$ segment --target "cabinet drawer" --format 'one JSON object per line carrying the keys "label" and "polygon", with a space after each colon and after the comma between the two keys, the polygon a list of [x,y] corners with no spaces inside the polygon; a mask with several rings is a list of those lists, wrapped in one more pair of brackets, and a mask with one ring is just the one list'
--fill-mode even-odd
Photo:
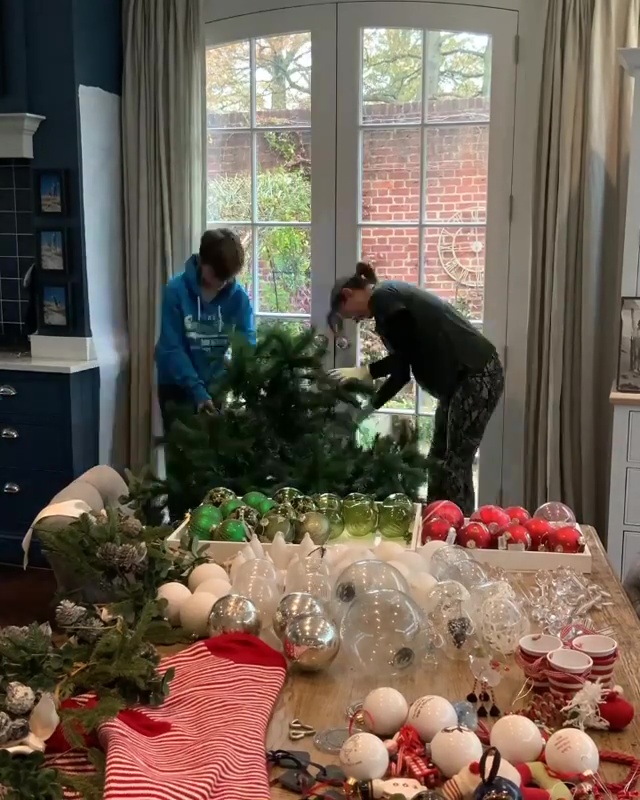
{"label": "cabinet drawer", "polygon": [[49,503],[54,494],[61,490],[71,479],[71,474],[67,472],[42,472],[13,468],[0,468],[0,519],[4,528],[13,531],[20,531],[25,524],[25,531],[42,508]]}
{"label": "cabinet drawer", "polygon": [[629,467],[626,471],[625,494],[624,519],[624,524],[633,526],[640,525],[640,468],[633,468]]}
{"label": "cabinet drawer", "polygon": [[640,463],[640,412],[636,411],[630,411],[629,416],[628,441],[627,456],[627,461]]}
{"label": "cabinet drawer", "polygon": [[62,425],[53,426],[49,425],[26,424],[21,422],[13,424],[4,424],[0,416],[0,468],[32,469],[54,471],[72,469],[70,432]]}
{"label": "cabinet drawer", "polygon": [[[24,555],[22,548],[22,540],[28,528],[28,525],[21,533],[13,532],[0,531],[0,563],[16,566],[22,566]],[[29,552],[29,566],[34,567],[48,567],[49,565],[46,559],[42,553],[40,542],[34,536]]]}
{"label": "cabinet drawer", "polygon": [[10,422],[16,419],[38,417],[43,420],[49,420],[53,417],[68,417],[70,410],[69,376],[64,374],[10,371],[0,369],[0,423]]}
{"label": "cabinet drawer", "polygon": [[623,535],[622,568],[622,582],[625,579],[630,569],[637,565],[640,566],[640,532],[633,532],[624,530]]}

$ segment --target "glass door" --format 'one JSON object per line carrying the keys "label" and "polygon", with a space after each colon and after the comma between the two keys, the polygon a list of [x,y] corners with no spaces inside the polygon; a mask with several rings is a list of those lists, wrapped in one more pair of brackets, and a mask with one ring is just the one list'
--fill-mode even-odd
{"label": "glass door", "polygon": [[[336,267],[338,275],[351,274],[358,258],[372,262],[380,278],[412,282],[451,302],[492,340],[500,352],[505,353],[514,111],[517,13],[449,4],[359,2],[338,7],[338,37],[337,232]],[[418,426],[425,450],[429,448],[435,408],[433,399],[412,385],[371,420],[363,435],[391,432],[402,419],[412,419]],[[496,502],[500,495],[502,464],[502,406],[496,413],[483,442],[478,494],[481,502]],[[349,332],[350,347],[335,352],[339,366],[376,360],[385,351],[369,325]]]}

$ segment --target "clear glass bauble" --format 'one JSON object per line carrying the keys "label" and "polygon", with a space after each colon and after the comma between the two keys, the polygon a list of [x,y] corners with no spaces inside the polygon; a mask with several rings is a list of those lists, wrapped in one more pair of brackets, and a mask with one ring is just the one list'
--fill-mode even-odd
{"label": "clear glass bauble", "polygon": [[480,614],[480,629],[482,637],[488,646],[494,651],[503,655],[512,655],[516,650],[520,640],[528,631],[530,623],[517,603],[503,596],[498,596],[486,600],[482,606]]}
{"label": "clear glass bauble", "polygon": [[366,495],[354,493],[347,496],[343,502],[343,517],[348,534],[354,537],[363,537],[371,535],[376,531],[378,518],[377,508],[372,498]]}
{"label": "clear glass bauble", "polygon": [[478,645],[478,639],[476,635],[476,627],[462,601],[449,603],[445,610],[440,610],[438,614],[431,615],[431,620],[443,639],[443,650],[447,657],[453,660],[468,660],[469,656]]}
{"label": "clear glass bauble", "polygon": [[467,609],[471,599],[471,593],[461,584],[455,581],[442,581],[434,586],[428,594],[425,601],[425,607],[430,617],[436,620],[447,617],[457,609],[461,603]]}
{"label": "clear glass bauble", "polygon": [[538,518],[543,519],[555,525],[572,526],[576,526],[576,518],[574,513],[569,507],[562,503],[557,501],[550,501],[540,506],[534,514],[534,518]]}
{"label": "clear glass bauble", "polygon": [[275,611],[276,611],[281,594],[280,590],[276,583],[265,578],[254,577],[245,581],[238,587],[234,586],[234,593],[238,594],[249,599],[257,608],[263,630],[271,626]]}
{"label": "clear glass bauble", "polygon": [[383,537],[391,539],[405,539],[409,538],[415,515],[414,506],[409,497],[399,492],[388,496],[378,507],[378,529]]}
{"label": "clear glass bauble", "polygon": [[437,549],[431,556],[429,569],[431,574],[439,581],[452,580],[457,580],[458,572],[456,568],[460,563],[473,560],[467,549],[454,545],[447,545]]}
{"label": "clear glass bauble", "polygon": [[272,561],[266,558],[253,558],[246,561],[239,566],[234,574],[233,585],[234,590],[241,590],[249,582],[255,578],[262,578],[277,583],[278,579],[278,573]]}
{"label": "clear glass bauble", "polygon": [[333,591],[333,607],[337,619],[341,620],[352,603],[362,595],[380,590],[393,590],[408,594],[409,588],[406,579],[396,568],[387,563],[374,559],[360,560],[346,567],[336,578]]}

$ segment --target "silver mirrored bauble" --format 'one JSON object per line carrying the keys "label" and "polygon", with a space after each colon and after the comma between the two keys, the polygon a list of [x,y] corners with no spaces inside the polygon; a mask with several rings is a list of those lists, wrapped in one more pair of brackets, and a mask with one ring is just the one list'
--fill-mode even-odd
{"label": "silver mirrored bauble", "polygon": [[237,594],[229,594],[217,600],[213,606],[209,619],[209,632],[211,636],[227,633],[246,633],[258,635],[261,629],[260,615],[257,608],[253,602],[247,598]]}
{"label": "silver mirrored bauble", "polygon": [[295,618],[299,616],[312,614],[315,615],[322,615],[325,610],[321,602],[308,593],[302,592],[293,592],[284,596],[279,603],[273,619],[273,629],[278,638],[282,639],[288,624]]}
{"label": "silver mirrored bauble", "polygon": [[288,624],[282,638],[284,653],[289,662],[304,671],[319,671],[329,666],[337,656],[340,646],[340,639],[338,629],[334,622],[326,616],[311,614],[297,617]]}

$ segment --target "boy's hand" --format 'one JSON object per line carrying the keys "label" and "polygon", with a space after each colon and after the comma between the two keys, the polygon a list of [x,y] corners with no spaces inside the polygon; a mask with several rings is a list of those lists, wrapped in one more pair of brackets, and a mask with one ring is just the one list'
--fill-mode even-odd
{"label": "boy's hand", "polygon": [[211,398],[210,398],[198,404],[197,411],[200,413],[213,414],[217,413],[215,407]]}

